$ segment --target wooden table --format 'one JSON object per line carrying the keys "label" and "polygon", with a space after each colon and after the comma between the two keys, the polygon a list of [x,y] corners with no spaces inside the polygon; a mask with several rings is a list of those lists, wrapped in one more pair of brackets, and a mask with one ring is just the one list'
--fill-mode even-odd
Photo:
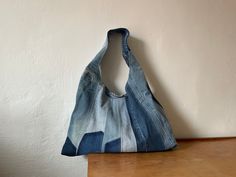
{"label": "wooden table", "polygon": [[236,177],[236,138],[229,138],[225,139],[185,140],[178,140],[179,147],[172,151],[149,153],[131,153],[109,154],[94,154],[88,155],[88,177]]}

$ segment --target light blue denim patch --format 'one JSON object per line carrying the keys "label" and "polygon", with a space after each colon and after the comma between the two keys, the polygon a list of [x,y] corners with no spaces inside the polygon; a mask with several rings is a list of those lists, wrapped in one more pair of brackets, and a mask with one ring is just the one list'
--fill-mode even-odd
{"label": "light blue denim patch", "polygon": [[[170,125],[166,117],[163,107],[153,95],[146,80],[144,73],[128,45],[129,31],[125,28],[117,28],[117,29],[108,30],[106,39],[103,47],[94,58],[87,66],[81,77],[77,92],[75,107],[72,114],[66,140],[60,154],[70,156],[83,155],[91,153],[118,152],[138,152],[163,151],[173,149],[177,144]],[[110,37],[114,33],[120,33],[122,36],[122,54],[129,68],[129,73],[128,80],[125,86],[126,93],[120,96],[116,95],[108,89],[102,81],[101,76],[101,61],[109,45]]]}

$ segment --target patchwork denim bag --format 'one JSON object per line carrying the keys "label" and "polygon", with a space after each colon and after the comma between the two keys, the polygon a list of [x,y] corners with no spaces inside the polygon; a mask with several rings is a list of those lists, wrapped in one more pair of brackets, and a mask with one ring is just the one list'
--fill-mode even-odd
{"label": "patchwork denim bag", "polygon": [[[62,155],[72,156],[85,155],[90,153],[121,152],[138,152],[163,151],[172,149],[177,145],[173,133],[162,106],[153,95],[145,78],[143,71],[128,45],[129,31],[125,28],[118,28],[109,30],[103,47],[94,58],[87,66],[81,77],[78,88],[76,98],[76,103],[71,118],[66,140],[61,152]],[[122,55],[129,68],[129,73],[128,80],[125,86],[126,94],[119,96],[112,92],[106,87],[101,78],[101,61],[108,47],[110,36],[115,33],[118,33],[122,35]]]}

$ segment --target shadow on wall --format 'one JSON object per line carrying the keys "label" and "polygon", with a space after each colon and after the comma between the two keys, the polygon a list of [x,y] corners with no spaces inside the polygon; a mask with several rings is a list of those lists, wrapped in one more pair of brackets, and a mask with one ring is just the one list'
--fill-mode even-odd
{"label": "shadow on wall", "polygon": [[[129,45],[133,53],[143,69],[146,77],[149,83],[152,83],[152,91],[154,95],[160,102],[163,106],[167,115],[168,119],[172,126],[174,133],[177,138],[189,138],[194,136],[195,132],[185,120],[184,114],[177,110],[166,90],[158,77],[154,74],[154,68],[157,73],[155,66],[151,66],[148,59],[148,55],[145,51],[145,46],[144,42],[134,37],[129,37]],[[121,41],[117,42],[117,36],[115,36],[112,42],[112,46],[110,51],[108,51],[110,60],[107,59],[105,54],[103,62],[102,67],[105,72],[103,73],[109,73],[109,75],[104,76],[106,85],[113,91],[118,90],[118,89],[113,80],[119,75],[119,68],[121,65],[121,47],[119,46]],[[120,48],[119,50],[116,48]],[[128,75],[126,79],[128,79]]]}

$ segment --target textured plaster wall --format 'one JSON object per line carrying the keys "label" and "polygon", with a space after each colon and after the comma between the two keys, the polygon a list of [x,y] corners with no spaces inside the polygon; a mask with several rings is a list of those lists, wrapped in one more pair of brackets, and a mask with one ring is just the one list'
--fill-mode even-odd
{"label": "textured plaster wall", "polygon": [[[144,0],[122,0],[118,1],[110,0],[58,0],[0,0],[0,126],[0,177],[66,177],[74,176],[85,177],[87,173],[87,162],[85,157],[68,158],[60,155],[61,148],[65,138],[71,113],[74,107],[77,85],[84,68],[91,60],[102,46],[108,29],[116,27],[126,27],[130,30],[132,37],[129,41],[131,48],[138,59],[145,72],[154,94],[164,106],[177,137],[213,137],[236,136],[236,81],[236,22],[236,1],[230,0]],[[103,73],[104,79],[111,89],[115,89],[120,92],[124,92],[124,86],[127,76],[128,69],[120,55],[117,40],[114,40],[114,46],[110,48],[105,58],[103,66]]]}

